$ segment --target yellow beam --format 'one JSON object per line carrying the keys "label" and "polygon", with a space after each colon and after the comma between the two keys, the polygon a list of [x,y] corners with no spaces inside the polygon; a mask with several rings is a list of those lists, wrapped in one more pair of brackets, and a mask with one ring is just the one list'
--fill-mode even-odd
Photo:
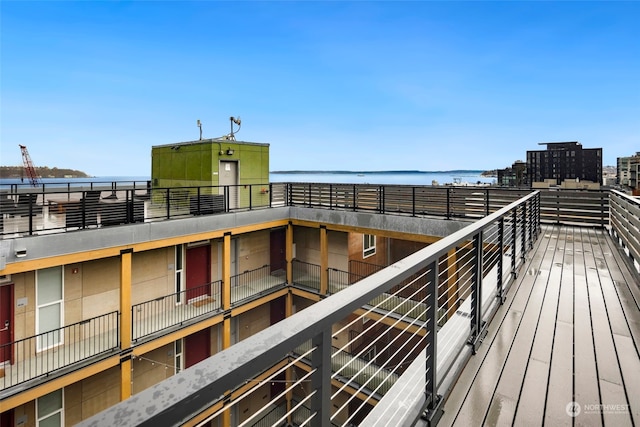
{"label": "yellow beam", "polygon": [[287,264],[286,279],[288,284],[291,284],[293,282],[292,267],[292,261],[294,256],[293,251],[293,227],[291,223],[288,223],[286,229],[286,253],[285,253]]}
{"label": "yellow beam", "polygon": [[327,230],[346,232],[352,232],[364,234],[373,234],[382,237],[386,237],[404,240],[408,240],[425,243],[435,243],[443,238],[440,236],[435,236],[412,233],[401,232],[379,229],[338,224],[318,223],[318,222],[295,219],[291,219],[292,225],[313,228],[317,228],[321,226],[326,226]]}
{"label": "yellow beam", "polygon": [[[131,300],[132,250],[126,250],[121,253],[120,258],[120,334],[121,350],[126,350],[130,348],[132,343],[131,336]],[[120,368],[120,397],[121,401],[125,400],[132,395],[131,358],[122,362]]]}
{"label": "yellow beam", "polygon": [[10,410],[30,402],[36,399],[52,392],[71,385],[118,365],[120,361],[120,356],[116,355],[109,358],[92,364],[88,366],[69,373],[58,378],[48,381],[41,385],[29,389],[12,396],[0,400],[0,413]]}
{"label": "yellow beam", "polygon": [[358,309],[353,313],[359,316],[364,316],[387,326],[393,327],[399,330],[402,330],[413,335],[424,336],[426,335],[426,329],[422,326],[415,325],[411,325],[407,322],[403,321],[398,322],[397,319],[386,316],[386,317],[379,313],[374,312],[370,312],[364,309]]}
{"label": "yellow beam", "polygon": [[144,354],[171,343],[194,333],[210,327],[219,324],[223,321],[223,314],[220,314],[197,323],[180,329],[174,332],[137,346],[133,348],[136,355],[144,355]]}
{"label": "yellow beam", "polygon": [[322,295],[326,295],[328,292],[328,276],[326,273],[328,269],[328,234],[326,226],[321,226],[320,229],[320,288],[319,293]]}
{"label": "yellow beam", "polygon": [[231,310],[231,316],[234,317],[251,310],[278,298],[286,295],[289,293],[287,289],[282,289],[280,290],[244,304]]}
{"label": "yellow beam", "polygon": [[81,252],[30,260],[26,260],[7,264],[5,268],[1,272],[1,274],[16,274],[55,266],[73,264],[115,256],[119,256],[122,251],[131,250],[135,252],[140,252],[203,240],[223,238],[224,235],[232,231],[235,235],[272,228],[286,226],[289,222],[288,218],[260,223],[229,229],[209,230],[205,232],[197,233],[150,241],[89,250]]}

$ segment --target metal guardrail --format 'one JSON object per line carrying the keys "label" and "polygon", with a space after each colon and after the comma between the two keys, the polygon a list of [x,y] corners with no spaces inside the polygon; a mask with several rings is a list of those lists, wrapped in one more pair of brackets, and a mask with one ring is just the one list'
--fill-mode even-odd
{"label": "metal guardrail", "polygon": [[[353,184],[274,183],[227,186],[203,186],[160,188],[114,182],[110,184],[91,183],[89,188],[70,186],[65,189],[44,186],[36,192],[30,189],[8,192],[0,190],[0,238],[12,238],[42,233],[61,232],[116,225],[165,220],[226,212],[284,206],[296,206],[419,216],[435,216],[449,219],[456,218],[479,219],[492,213],[529,193],[529,190],[473,187],[381,185]],[[608,191],[574,190],[541,190],[541,222],[601,226],[608,226]]]}
{"label": "metal guardrail", "polygon": [[108,185],[93,182],[87,187],[75,183],[66,187],[59,184],[55,186],[43,186],[37,190],[31,188],[8,191],[0,190],[0,238],[14,238],[43,233],[64,232],[117,225],[174,219],[200,215],[207,215],[238,210],[248,210],[284,206],[286,184],[258,184],[227,186],[202,186],[171,188],[154,188],[114,182]]}
{"label": "metal guardrail", "polygon": [[541,221],[544,223],[551,223],[571,225],[585,225],[603,227],[609,225],[609,190],[547,190],[541,192]]}
{"label": "metal guardrail", "polygon": [[[144,391],[82,422],[84,426],[113,425],[116,419],[123,425],[179,425],[189,420],[201,424],[217,417],[229,417],[236,402],[232,397],[239,389],[255,383],[242,397],[263,388],[259,387],[289,371],[291,376],[280,396],[291,394],[290,412],[286,416],[289,423],[298,405],[308,406],[310,425],[329,426],[333,421],[342,424],[357,421],[362,425],[410,425],[426,412],[428,419],[437,419],[448,380],[457,375],[461,358],[469,357],[480,345],[489,321],[538,236],[540,220],[540,192],[534,192],[486,217],[298,312]],[[396,354],[397,361],[376,374],[390,373],[397,366],[407,367],[368,415],[361,412],[368,404],[368,396],[379,395],[368,379],[357,373],[366,371],[377,365],[376,354],[390,354],[375,348],[377,343],[352,342],[366,336],[381,336],[392,333],[403,346]],[[412,288],[401,295],[397,292],[369,307],[370,302],[410,278]],[[290,352],[310,340],[311,347],[297,358]],[[353,348],[359,349],[338,363],[332,355],[348,353]],[[355,370],[353,376],[343,377],[334,367]],[[382,408],[403,407],[401,413],[385,414]],[[304,370],[299,369],[302,358],[308,361]],[[412,297],[417,299],[410,308],[405,305]],[[214,413],[205,412],[213,405],[217,408]],[[418,354],[414,361],[403,357]],[[128,414],[126,421],[120,416],[123,412]],[[389,339],[379,345],[393,341]]]}
{"label": "metal guardrail", "polygon": [[631,260],[636,271],[640,271],[639,265],[640,259],[640,202],[637,197],[633,197],[617,191],[611,191],[609,194],[611,230],[613,235],[619,242]]}
{"label": "metal guardrail", "polygon": [[4,376],[0,378],[0,389],[6,389],[44,376],[48,376],[67,367],[91,360],[97,356],[119,350],[120,339],[119,328],[119,312],[111,312],[104,315],[98,316],[76,323],[5,344],[0,347],[0,353],[4,359],[12,362],[4,366]]}
{"label": "metal guardrail", "polygon": [[312,289],[319,292],[321,284],[321,265],[313,264],[296,259],[292,259],[292,278],[293,284]]}
{"label": "metal guardrail", "polygon": [[222,281],[218,280],[205,285],[191,288],[133,305],[131,309],[132,315],[132,338],[134,342],[164,330],[172,328],[201,317],[220,311],[222,306],[221,296],[221,287]]}
{"label": "metal guardrail", "polygon": [[279,270],[280,274],[275,275],[271,274],[272,265],[267,265],[235,275],[230,277],[231,289],[231,304],[235,305],[250,298],[254,298],[263,294],[277,287],[286,285],[286,272],[283,270]]}

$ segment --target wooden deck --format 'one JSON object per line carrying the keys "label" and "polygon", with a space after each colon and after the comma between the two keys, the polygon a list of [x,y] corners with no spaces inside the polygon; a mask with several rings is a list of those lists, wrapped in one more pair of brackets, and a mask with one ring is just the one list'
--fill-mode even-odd
{"label": "wooden deck", "polygon": [[473,426],[480,425],[531,426],[627,426],[640,425],[640,290],[636,275],[630,271],[612,239],[604,230],[565,226],[543,226],[542,233],[529,260],[510,290],[505,304],[499,309],[489,327],[489,332],[477,354],[472,356],[444,405],[444,414],[438,426]]}

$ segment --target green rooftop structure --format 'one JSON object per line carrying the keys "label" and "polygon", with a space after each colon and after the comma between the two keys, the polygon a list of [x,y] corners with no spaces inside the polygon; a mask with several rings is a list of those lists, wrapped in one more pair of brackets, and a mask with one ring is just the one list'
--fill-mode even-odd
{"label": "green rooftop structure", "polygon": [[212,195],[224,195],[224,186],[229,186],[228,200],[231,208],[242,207],[250,198],[255,202],[262,197],[268,200],[269,171],[269,144],[238,141],[232,139],[216,138],[152,146],[152,163],[151,172],[152,188],[163,188],[180,189],[186,200],[190,196],[195,196],[197,187],[201,193],[204,187],[208,187]]}

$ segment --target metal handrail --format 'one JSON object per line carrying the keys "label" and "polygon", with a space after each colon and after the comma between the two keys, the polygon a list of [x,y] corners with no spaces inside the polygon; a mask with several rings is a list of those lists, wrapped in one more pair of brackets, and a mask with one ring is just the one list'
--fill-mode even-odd
{"label": "metal handrail", "polygon": [[[474,223],[446,237],[370,276],[247,338],[164,381],[137,394],[135,398],[120,403],[82,422],[81,425],[110,425],[123,413],[128,413],[130,419],[141,425],[153,425],[158,422],[173,424],[183,423],[218,401],[229,401],[234,390],[244,385],[253,378],[288,357],[292,349],[310,340],[314,351],[311,355],[310,398],[310,412],[319,425],[329,426],[331,413],[331,350],[334,345],[332,330],[334,326],[375,298],[417,273],[425,271],[424,283],[427,288],[425,304],[426,310],[426,344],[421,357],[412,363],[408,372],[416,365],[421,369],[422,390],[402,401],[411,406],[404,412],[411,414],[410,407],[420,408],[419,415],[426,409],[429,416],[436,415],[441,404],[445,375],[456,376],[456,358],[464,356],[463,348],[474,350],[480,345],[492,312],[500,301],[499,289],[508,290],[508,283],[514,276],[505,273],[511,268],[515,274],[524,261],[525,253],[530,250],[539,233],[538,201],[540,193],[536,191]],[[469,261],[466,268],[470,296],[454,322],[450,321],[441,329],[437,328],[439,299],[437,294],[439,261],[455,248],[463,248]],[[438,361],[438,336],[449,326],[457,323],[467,338],[457,346],[450,359]],[[497,259],[493,269],[496,279],[491,282],[483,282],[483,260],[492,254],[495,242],[487,249],[484,236],[498,235],[508,246]],[[408,382],[416,382],[405,373],[399,378],[374,409],[391,404],[385,400],[398,394],[394,391]],[[382,415],[371,412],[362,425],[388,422],[397,425],[409,420],[388,420]],[[515,265],[507,266],[511,259]]]}
{"label": "metal handrail", "polygon": [[222,281],[218,280],[204,285],[187,289],[174,293],[158,297],[151,300],[132,305],[131,309],[132,321],[131,325],[132,333],[132,338],[134,342],[164,330],[183,325],[187,322],[220,312],[222,304],[220,295]]}
{"label": "metal handrail", "polygon": [[111,353],[118,350],[120,344],[119,321],[119,314],[116,310],[108,313],[5,344],[0,347],[0,353],[4,359],[11,362],[5,366],[5,375],[0,378],[0,389],[6,389],[43,376],[47,376],[70,366],[85,363],[97,356]]}

